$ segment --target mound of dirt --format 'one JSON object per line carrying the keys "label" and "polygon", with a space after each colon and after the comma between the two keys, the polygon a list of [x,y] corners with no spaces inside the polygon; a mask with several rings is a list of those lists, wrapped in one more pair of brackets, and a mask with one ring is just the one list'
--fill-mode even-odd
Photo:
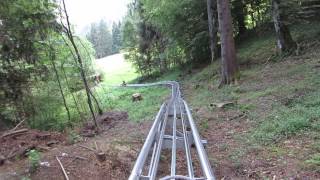
{"label": "mound of dirt", "polygon": [[28,151],[32,149],[36,149],[40,151],[45,151],[58,144],[63,144],[66,142],[63,134],[55,132],[40,131],[40,130],[25,129],[22,133],[20,133],[4,136],[7,132],[3,133],[0,137],[0,156],[2,156],[7,160],[13,161],[14,160],[18,158],[24,157]]}
{"label": "mound of dirt", "polygon": [[[109,111],[111,112],[106,112],[101,115],[97,117],[97,122],[102,131],[107,130],[113,127],[119,122],[124,121],[128,121],[128,113],[123,111]],[[83,136],[88,137],[92,137],[96,135],[97,134],[95,126],[93,122],[91,121],[86,123],[85,123],[80,133]]]}

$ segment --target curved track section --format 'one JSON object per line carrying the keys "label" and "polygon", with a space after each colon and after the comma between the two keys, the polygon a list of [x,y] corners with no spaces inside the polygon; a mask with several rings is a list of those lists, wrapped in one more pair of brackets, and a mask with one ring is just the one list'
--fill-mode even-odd
{"label": "curved track section", "polygon": [[[186,102],[182,97],[181,94],[179,83],[174,81],[166,81],[162,82],[145,84],[134,84],[126,85],[126,87],[137,87],[160,86],[164,86],[171,87],[172,92],[170,100],[162,104],[141,150],[136,161],[130,176],[128,180],[152,180],[156,179],[167,180],[172,179],[198,180],[202,179],[215,180],[215,178],[206,153],[204,146],[205,141],[201,139],[195,123],[192,117],[191,111]],[[171,160],[170,171],[165,177],[157,177],[161,153],[165,149],[171,150]],[[177,153],[178,150],[182,150],[184,155],[182,155],[185,160],[187,170],[186,174],[178,175],[176,171],[177,155],[181,156],[181,153]],[[195,147],[198,161],[200,161],[202,176],[198,177],[195,176],[195,169],[192,156],[192,147]]]}

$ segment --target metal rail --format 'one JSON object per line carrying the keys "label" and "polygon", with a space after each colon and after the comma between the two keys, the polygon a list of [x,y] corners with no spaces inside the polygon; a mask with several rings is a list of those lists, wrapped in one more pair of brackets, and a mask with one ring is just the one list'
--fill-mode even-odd
{"label": "metal rail", "polygon": [[[157,178],[163,180],[175,179],[198,180],[202,179],[215,180],[215,178],[204,147],[205,140],[201,140],[199,133],[192,117],[191,112],[187,104],[181,96],[179,83],[172,81],[144,84],[134,84],[126,85],[126,87],[134,87],[161,86],[170,86],[172,91],[171,98],[161,106],[142,148],[139,154],[132,171],[129,180],[153,180]],[[159,165],[161,152],[164,149],[171,149],[171,169],[167,176],[163,177],[157,177],[157,173]],[[187,171],[185,175],[177,175],[176,172],[177,149],[184,149],[187,168]],[[191,153],[192,144],[196,147],[198,158],[200,162],[203,177],[195,177]],[[178,130],[179,126],[182,132]]]}

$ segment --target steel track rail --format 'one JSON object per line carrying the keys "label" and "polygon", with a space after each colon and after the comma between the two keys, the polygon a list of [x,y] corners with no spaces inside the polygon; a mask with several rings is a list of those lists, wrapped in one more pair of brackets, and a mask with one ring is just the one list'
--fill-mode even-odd
{"label": "steel track rail", "polygon": [[[203,144],[205,142],[201,139],[195,123],[192,117],[191,111],[186,102],[181,96],[179,83],[174,81],[166,81],[162,82],[145,84],[130,84],[125,87],[138,87],[161,86],[171,87],[171,99],[161,105],[160,109],[156,117],[143,146],[138,156],[128,180],[153,180],[157,178],[162,180],[173,179],[199,180],[202,179],[215,180],[215,178]],[[164,177],[157,177],[161,153],[163,149],[171,149],[171,164],[170,173]],[[187,171],[185,175],[176,175],[176,168],[177,152],[178,148],[184,150],[187,168]],[[194,171],[194,167],[192,159],[191,150],[192,145],[194,145],[197,153],[197,156],[200,162],[202,173],[202,177],[195,177]],[[178,131],[179,126],[182,132]]]}

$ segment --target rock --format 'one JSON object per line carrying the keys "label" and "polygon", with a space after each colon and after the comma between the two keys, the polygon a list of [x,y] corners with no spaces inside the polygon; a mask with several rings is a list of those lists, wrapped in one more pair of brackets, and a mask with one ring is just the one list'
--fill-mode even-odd
{"label": "rock", "polygon": [[43,167],[50,167],[50,163],[48,162],[40,162],[40,166]]}
{"label": "rock", "polygon": [[141,94],[140,93],[136,93],[132,95],[132,101],[134,102],[143,100],[143,98]]}

